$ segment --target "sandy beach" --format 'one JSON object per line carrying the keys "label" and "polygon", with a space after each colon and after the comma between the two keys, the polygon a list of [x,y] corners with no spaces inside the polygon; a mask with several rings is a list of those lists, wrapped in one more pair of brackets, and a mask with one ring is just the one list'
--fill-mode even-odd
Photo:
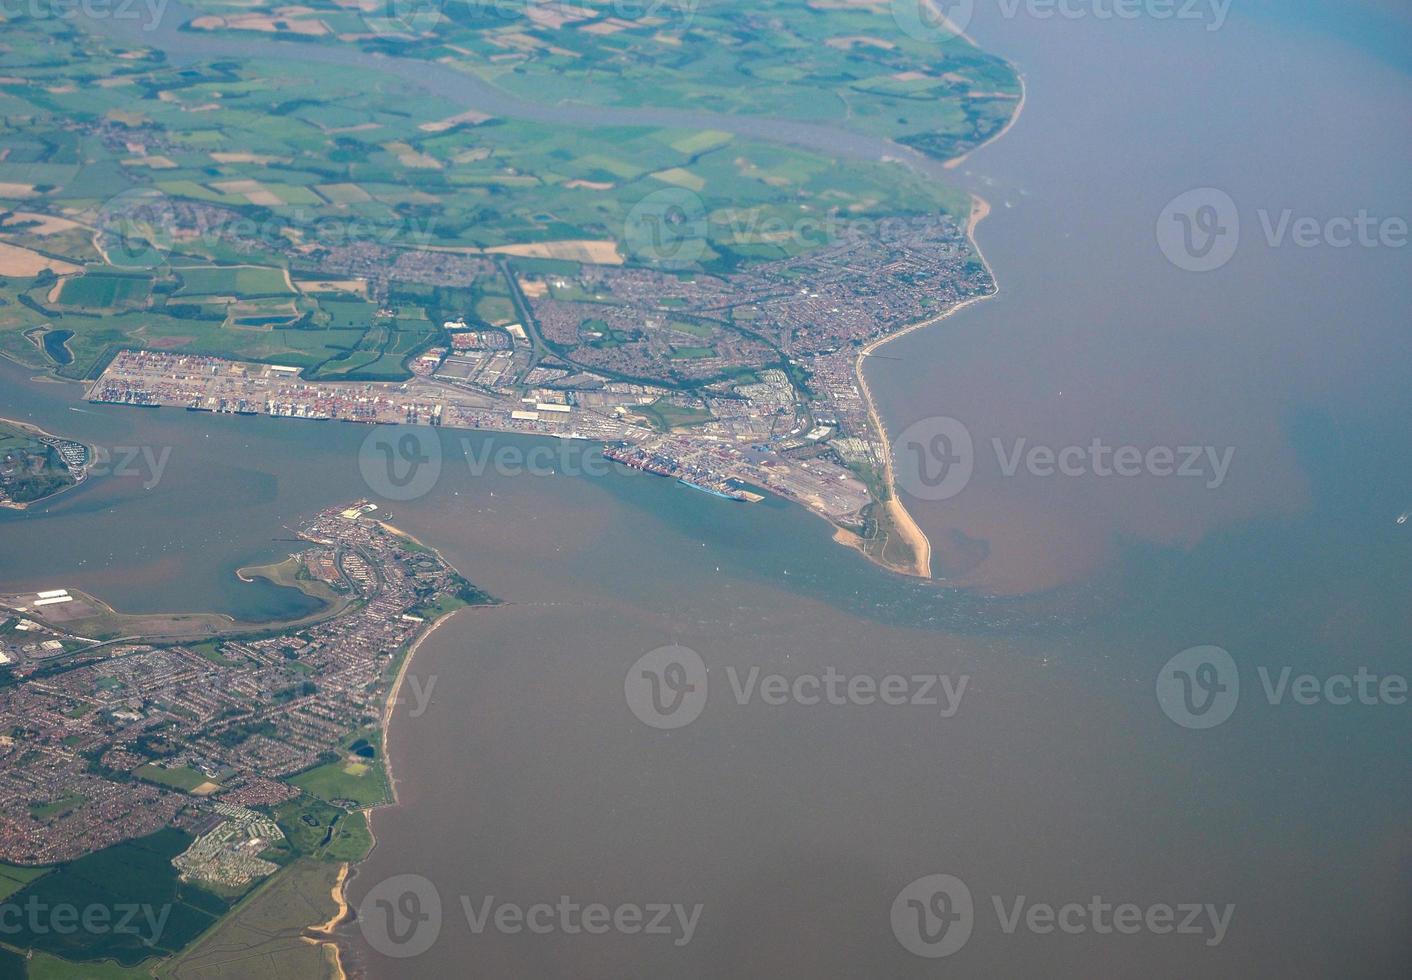
{"label": "sandy beach", "polygon": [[345,863],[340,866],[338,874],[331,891],[331,895],[337,910],[326,922],[310,926],[307,931],[322,936],[327,936],[327,940],[306,936],[306,941],[321,947],[329,958],[329,967],[334,980],[346,980],[347,976],[342,964],[341,952],[334,937],[334,931],[347,916],[350,910],[345,894],[345,888],[349,875],[350,865]]}
{"label": "sandy beach", "polygon": [[[971,305],[998,295],[1000,287],[997,281],[994,292],[964,300],[938,315],[872,341],[860,350],[854,368],[856,379],[868,409],[868,414],[883,447],[883,475],[892,495],[885,505],[897,531],[912,548],[916,559],[911,569],[892,566],[898,571],[924,578],[932,578],[930,541],[900,499],[895,478],[891,440],[867,379],[864,367],[864,360],[879,348],[911,333],[938,323]],[[994,273],[974,237],[977,227],[991,212],[991,205],[983,198],[972,194],[972,209],[967,225],[967,235],[977,256],[995,280]],[[835,535],[835,541],[862,550],[862,543],[853,532],[840,528]]]}
{"label": "sandy beach", "polygon": [[[391,765],[388,749],[389,735],[392,717],[400,696],[400,692],[409,670],[421,645],[442,626],[462,610],[458,609],[438,618],[412,643],[403,659],[386,699],[382,715],[380,749],[387,773],[391,800],[383,806],[396,806],[398,802],[397,779]],[[351,910],[347,898],[347,886],[356,873],[354,864],[343,864],[333,890],[333,896],[338,908],[336,914],[326,922],[310,926],[309,931],[329,936],[331,941],[322,944],[333,949],[330,967],[337,980],[347,980],[334,930],[349,916]],[[445,562],[439,551],[389,523],[378,521],[379,526],[388,532],[435,553]],[[367,828],[372,844],[369,854],[377,847],[377,841],[370,809],[367,816]]]}
{"label": "sandy beach", "polygon": [[[864,372],[864,360],[881,347],[913,332],[935,324],[973,304],[998,294],[1000,290],[998,279],[975,238],[977,227],[991,214],[992,208],[987,199],[971,194],[972,208],[966,224],[966,235],[978,258],[985,266],[995,284],[994,292],[966,300],[938,315],[872,341],[861,350],[854,364],[855,377],[868,408],[869,416],[883,447],[884,478],[891,494],[885,505],[897,531],[912,548],[916,559],[910,568],[881,564],[903,573],[925,578],[932,578],[930,541],[900,499],[895,478],[891,440]],[[1020,119],[1027,100],[1027,88],[1023,74],[1016,70],[1020,85],[1020,96],[1015,111],[1002,129],[979,145],[942,164],[947,169],[956,169],[972,154],[1006,135]],[[867,554],[864,541],[853,531],[836,526],[835,541]],[[927,1],[934,14],[971,45],[979,48],[974,39],[950,21],[932,0]]]}

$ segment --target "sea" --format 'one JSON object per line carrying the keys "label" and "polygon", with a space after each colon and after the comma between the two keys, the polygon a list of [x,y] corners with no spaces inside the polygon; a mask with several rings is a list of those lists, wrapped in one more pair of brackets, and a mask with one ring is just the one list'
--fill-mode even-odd
{"label": "sea", "polygon": [[[378,978],[1063,977],[1403,977],[1412,963],[1412,723],[1394,682],[1411,672],[1412,491],[1408,250],[1390,245],[1299,244],[1266,232],[1282,219],[1409,218],[1409,18],[1398,4],[1232,3],[1224,18],[1100,17],[1107,5],[1008,3],[975,3],[969,33],[1025,73],[1027,104],[1014,128],[946,174],[993,205],[977,234],[1001,294],[881,349],[867,369],[892,434],[944,419],[970,437],[969,479],[943,500],[915,481],[904,498],[933,543],[936,584],[901,578],[832,543],[826,523],[780,501],[739,505],[637,472],[584,475],[584,446],[500,435],[439,431],[439,480],[416,500],[383,500],[363,477],[364,426],[87,405],[79,389],[0,363],[0,413],[103,448],[126,464],[24,514],[0,513],[0,590],[82,587],[126,611],[215,610],[258,621],[298,612],[304,599],[264,583],[239,583],[234,568],[289,553],[291,528],[320,508],[365,496],[504,604],[462,611],[423,643],[409,670],[388,738],[399,803],[373,816],[377,845],[348,888],[363,917],[339,930],[349,974]],[[1241,230],[1228,262],[1202,273],[1161,228],[1174,199],[1216,189],[1231,200]],[[677,728],[648,724],[630,691],[643,657],[666,646],[699,657],[697,716]],[[1094,444],[1212,451],[1227,468],[1103,476],[1087,454],[1066,472],[1024,454]],[[1213,646],[1229,654],[1220,723],[1202,727],[1161,689],[1175,656]],[[601,934],[557,910],[592,905],[620,916]],[[682,911],[693,927],[633,928],[658,907]],[[861,679],[851,696],[810,699],[826,676]],[[1337,696],[1358,673],[1375,677],[1370,698]],[[513,459],[540,446],[553,463],[527,470]],[[907,698],[866,697],[896,676]],[[1115,906],[1139,910],[1116,928]]]}

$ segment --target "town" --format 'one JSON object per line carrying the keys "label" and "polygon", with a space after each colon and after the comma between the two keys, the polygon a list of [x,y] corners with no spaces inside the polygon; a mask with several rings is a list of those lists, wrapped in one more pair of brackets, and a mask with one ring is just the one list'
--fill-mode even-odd
{"label": "town", "polygon": [[0,598],[0,861],[25,866],[58,864],[171,826],[197,838],[174,862],[185,880],[239,888],[279,868],[262,854],[284,839],[274,809],[303,795],[352,811],[391,799],[380,740],[395,683],[411,647],[439,617],[466,605],[491,602],[432,551],[381,522],[375,504],[364,501],[323,512],[298,530],[304,546],[279,567],[289,580],[343,601],[336,616],[294,632],[232,627],[228,636],[195,642],[169,643],[95,639],[89,599],[64,589]]}
{"label": "town", "polygon": [[[798,257],[757,263],[726,274],[674,273],[641,267],[573,263],[574,273],[553,274],[432,253],[424,264],[405,253],[396,265],[435,278],[499,268],[524,322],[490,325],[461,318],[444,322],[441,342],[410,360],[411,379],[403,382],[308,380],[297,367],[153,350],[119,351],[87,393],[90,401],[303,419],[434,425],[596,441],[615,460],[736,500],[758,499],[759,489],[799,502],[844,529],[866,535],[884,489],[888,449],[860,376],[863,350],[875,342],[994,290],[988,271],[951,218],[935,216],[897,219],[880,228],[844,229],[827,245]],[[347,257],[340,255],[339,273],[353,272]],[[387,282],[372,282],[372,293],[386,293]]]}

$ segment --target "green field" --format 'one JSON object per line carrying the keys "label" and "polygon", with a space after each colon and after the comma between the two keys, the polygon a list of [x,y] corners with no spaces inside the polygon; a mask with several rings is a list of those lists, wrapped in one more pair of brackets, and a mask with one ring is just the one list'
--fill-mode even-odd
{"label": "green field", "polygon": [[79,794],[66,794],[58,799],[44,804],[31,806],[30,815],[32,819],[42,822],[50,820],[68,813],[82,805],[86,798]]}
{"label": "green field", "polygon": [[101,272],[91,272],[82,276],[65,280],[59,296],[59,304],[66,306],[95,309],[142,305],[151,295],[152,281],[150,277],[105,274]]}
{"label": "green field", "polygon": [[655,428],[664,431],[687,427],[708,421],[713,417],[707,410],[677,405],[660,401],[647,406],[639,407],[636,411],[648,418]]}
{"label": "green field", "polygon": [[514,305],[508,296],[484,296],[474,305],[474,315],[485,323],[492,326],[502,326],[516,321],[517,317]]}
{"label": "green field", "polygon": [[56,450],[24,430],[0,422],[0,483],[9,499],[22,504],[42,499],[73,485],[75,480]]}
{"label": "green field", "polygon": [[301,856],[333,861],[359,861],[371,850],[372,842],[365,814],[360,811],[349,812],[329,804],[306,793],[278,807],[274,815],[287,839],[280,852],[266,856],[272,861]]}
{"label": "green field", "polygon": [[50,868],[34,868],[4,864],[0,864],[0,902],[49,872]]}
{"label": "green field", "polygon": [[710,324],[683,320],[670,320],[667,326],[668,330],[687,334],[704,339],[712,336],[718,328]]}
{"label": "green field", "polygon": [[[310,17],[326,29],[315,43],[337,45],[370,32],[384,35],[382,49],[399,57],[447,61],[532,102],[680,108],[708,105],[717,111],[823,123],[909,144],[941,158],[965,151],[996,132],[1013,109],[1021,87],[1014,68],[942,27],[919,18],[915,8],[884,4],[798,3],[764,0],[748,6],[678,1],[638,6],[584,4],[565,17],[547,20],[518,5],[497,9],[495,16],[444,16],[431,33],[388,32],[381,7],[360,16],[336,0],[309,0]],[[647,171],[666,171],[616,151],[611,140],[591,152],[595,179],[631,180]],[[674,135],[672,147],[690,158],[731,143],[731,134],[707,130]],[[506,58],[504,38],[511,33],[529,54]],[[229,10],[247,9],[235,0],[208,0],[206,7]],[[665,180],[683,176],[694,187],[702,175],[666,172]],[[448,129],[447,137],[487,127],[483,125]]]}
{"label": "green field", "polygon": [[292,778],[290,782],[323,801],[347,800],[358,806],[374,806],[390,802],[391,796],[384,767],[381,762],[351,762],[344,757],[334,762],[311,769]]}
{"label": "green field", "polygon": [[74,963],[40,952],[28,963],[27,980],[144,980],[150,976],[150,971],[141,967],[124,967],[110,961],[91,963]]}
{"label": "green field", "polygon": [[[33,929],[29,921],[21,921],[18,930],[5,939],[14,948],[32,948],[64,958],[86,962],[112,960],[129,968],[153,956],[176,952],[209,927],[229,908],[226,902],[208,892],[179,882],[170,860],[189,846],[192,838],[181,830],[165,829],[151,836],[110,847],[63,865],[14,894],[10,900],[21,905],[32,899],[49,907],[69,904],[79,909],[103,907],[112,911],[113,919],[105,931],[62,932],[47,928]],[[129,909],[140,910],[123,931],[116,928],[119,913]]]}
{"label": "green field", "polygon": [[681,346],[683,347],[673,347],[671,356],[675,359],[699,359],[712,357],[716,355],[716,351],[711,347]]}
{"label": "green field", "polygon": [[[75,378],[92,377],[119,347],[136,346],[298,366],[326,379],[404,380],[406,358],[436,340],[441,320],[460,316],[494,326],[519,319],[504,277],[480,273],[455,288],[390,282],[394,301],[418,312],[384,325],[370,303],[347,296],[293,294],[285,270],[305,279],[343,276],[319,267],[306,246],[367,243],[467,248],[572,240],[608,242],[635,261],[652,261],[650,253],[634,252],[633,216],[648,194],[665,191],[698,197],[706,240],[701,262],[713,270],[805,252],[824,242],[805,233],[778,233],[831,213],[859,220],[942,211],[965,214],[969,198],[892,163],[835,160],[804,150],[712,131],[650,127],[564,127],[507,118],[440,128],[466,106],[386,78],[370,89],[366,69],[283,60],[175,67],[149,52],[124,59],[98,39],[72,34],[50,18],[7,23],[5,71],[32,81],[0,92],[0,139],[13,150],[0,164],[0,180],[37,187],[24,206],[48,214],[83,213],[123,194],[203,201],[218,206],[216,230],[198,235],[150,234],[140,210],[121,240],[80,228],[41,235],[22,222],[0,224],[3,240],[72,261],[90,271],[65,281],[51,308],[52,279],[0,279],[0,353]],[[718,98],[724,111],[744,110],[732,80],[751,75],[771,83],[749,87],[775,101],[758,107],[784,117],[823,118],[904,139],[965,141],[970,123],[1006,101],[957,95],[963,79],[984,92],[1014,92],[1014,73],[963,44],[925,51],[891,32],[889,46],[825,43],[889,27],[890,18],[876,12],[812,8],[748,49],[715,46],[739,29],[740,12],[706,8],[665,65],[644,62],[637,47],[671,26],[630,27],[610,36],[520,22],[528,36],[563,43],[585,56],[551,71],[533,59],[508,75],[488,61],[474,69],[531,98],[573,76],[576,100],[619,103],[628,90],[670,106]],[[103,116],[159,131],[172,168],[152,172],[120,144],[91,140],[69,122]],[[23,334],[47,324],[70,333],[71,364],[53,364]],[[96,264],[95,239],[130,268],[131,248],[147,265],[127,276]],[[516,270],[572,275],[573,261],[503,259]],[[132,79],[130,86],[68,88],[74,64],[96,77]],[[448,24],[443,28],[474,51],[488,41],[478,28]],[[319,18],[360,23],[361,15],[315,0]],[[848,92],[849,113],[819,96],[819,91]],[[928,82],[891,79],[902,68],[922,71]],[[615,72],[591,73],[599,57],[615,62]],[[414,45],[397,53],[417,58],[433,50]],[[403,292],[416,292],[419,302],[401,304]]]}
{"label": "green field", "polygon": [[337,911],[331,895],[340,869],[339,863],[302,860],[288,867],[259,887],[214,929],[175,960],[158,968],[157,976],[166,980],[279,980],[329,980],[336,975],[327,947],[309,943],[302,935],[306,927],[328,921]]}
{"label": "green field", "polygon": [[200,267],[178,268],[174,270],[182,283],[177,296],[237,296],[241,297],[285,295],[293,292],[282,270],[271,268],[235,266],[231,267]]}
{"label": "green field", "polygon": [[45,448],[44,444],[27,432],[0,422],[0,454],[19,452],[38,452]]}
{"label": "green field", "polygon": [[209,781],[205,775],[187,767],[165,768],[150,763],[135,769],[133,775],[141,779],[171,788],[189,792]]}

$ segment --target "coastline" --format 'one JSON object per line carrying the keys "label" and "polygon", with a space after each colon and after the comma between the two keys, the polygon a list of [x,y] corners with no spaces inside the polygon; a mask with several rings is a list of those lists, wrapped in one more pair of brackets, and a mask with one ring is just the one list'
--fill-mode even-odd
{"label": "coastline", "polygon": [[[412,642],[403,656],[383,707],[379,745],[390,797],[388,802],[367,809],[364,814],[371,844],[368,851],[359,861],[344,863],[334,889],[334,899],[338,908],[337,914],[325,923],[309,927],[311,931],[330,937],[324,945],[333,949],[331,969],[334,980],[348,980],[342,957],[342,940],[334,934],[338,926],[349,919],[352,911],[347,892],[348,886],[356,876],[358,866],[367,861],[376,849],[378,841],[372,815],[378,810],[399,805],[397,781],[388,750],[392,718],[400,697],[400,692],[417,653],[423,643],[439,629],[467,607],[463,606],[439,616]],[[388,532],[436,554],[449,567],[456,569],[435,547],[426,544],[414,536],[385,521],[377,521],[378,526]]]}
{"label": "coastline", "polygon": [[32,424],[5,417],[0,417],[0,424],[14,428],[40,439],[49,439],[82,445],[88,457],[88,461],[82,469],[76,473],[65,464],[65,469],[74,478],[74,482],[54,492],[40,498],[22,503],[8,500],[0,502],[0,508],[22,512],[27,510],[32,506],[49,502],[82,485],[88,478],[87,468],[91,465],[96,454],[93,446],[65,436],[56,435]]}
{"label": "coastline", "polygon": [[910,325],[898,331],[875,339],[861,349],[854,363],[855,378],[868,410],[869,418],[882,446],[883,475],[889,495],[886,501],[876,502],[886,508],[898,533],[912,548],[915,559],[909,568],[889,563],[867,552],[864,539],[851,530],[836,525],[835,541],[860,551],[868,558],[889,569],[925,579],[932,579],[930,541],[900,499],[895,478],[892,445],[885,423],[867,379],[864,364],[867,357],[880,348],[907,335],[938,323],[970,306],[998,295],[1001,289],[993,270],[975,238],[976,228],[993,211],[989,202],[972,193],[972,209],[966,227],[966,234],[977,257],[985,267],[995,285],[994,291],[961,301],[938,315]]}
{"label": "coastline", "polygon": [[[1017,124],[1025,108],[1028,95],[1028,88],[1024,76],[1012,63],[1011,65],[1020,84],[1020,94],[1018,102],[1014,111],[1004,127],[981,143],[961,154],[946,161],[942,165],[944,169],[953,170],[957,168],[967,160],[970,156],[1002,138]],[[967,40],[974,45],[974,41],[967,36]]]}
{"label": "coastline", "polygon": [[331,892],[331,896],[337,908],[333,916],[325,922],[309,927],[308,932],[327,937],[326,939],[317,939],[311,936],[307,937],[308,941],[322,948],[331,960],[329,964],[334,980],[347,980],[347,974],[343,967],[341,950],[333,933],[336,928],[347,916],[350,910],[346,900],[346,884],[350,875],[350,863],[343,863],[340,868]]}
{"label": "coastline", "polygon": [[[1027,86],[1024,75],[1015,64],[1008,59],[1003,59],[1014,73],[1020,85],[1020,94],[1017,106],[1004,127],[987,139],[961,154],[942,163],[943,169],[956,169],[976,152],[997,141],[1007,134],[1019,120],[1025,107],[1027,98]],[[936,0],[922,0],[935,19],[945,24],[948,29],[979,51],[986,51],[967,31],[950,20],[945,10],[941,9]]]}
{"label": "coastline", "polygon": [[416,653],[424,641],[431,636],[444,624],[452,619],[462,609],[457,609],[438,618],[411,644],[403,658],[386,700],[382,714],[380,748],[383,754],[383,762],[387,771],[389,788],[392,799],[387,805],[394,806],[398,804],[397,781],[387,751],[390,723],[399,698],[401,689]]}
{"label": "coastline", "polygon": [[[408,647],[386,699],[381,719],[380,748],[391,800],[364,810],[367,831],[372,845],[359,861],[344,863],[332,893],[337,907],[336,914],[326,922],[310,926],[307,930],[329,937],[320,945],[332,949],[331,974],[334,980],[347,980],[348,976],[343,966],[343,939],[336,935],[336,927],[351,919],[352,908],[348,898],[348,886],[356,876],[358,867],[370,858],[379,844],[372,816],[379,810],[400,805],[397,780],[388,752],[390,726],[405,678],[420,646],[444,624],[456,616],[463,609],[456,609],[439,617]],[[382,527],[412,541],[416,539],[380,521]]]}
{"label": "coastline", "polygon": [[[964,231],[972,249],[987,271],[995,287],[992,292],[965,300],[937,315],[871,341],[862,348],[854,364],[855,379],[867,405],[869,418],[882,447],[884,474],[889,498],[876,503],[886,508],[898,533],[912,548],[915,560],[907,567],[887,562],[882,557],[869,553],[866,540],[855,532],[830,521],[835,527],[834,542],[856,549],[870,560],[890,570],[926,579],[932,578],[930,541],[900,499],[894,473],[894,463],[890,437],[866,376],[864,365],[866,358],[880,348],[915,331],[931,326],[976,303],[999,295],[1001,287],[995,272],[976,239],[977,228],[992,212],[992,206],[984,197],[971,193],[972,208]],[[1027,101],[1028,89],[1024,74],[1014,64],[1007,61],[1020,84],[1020,96],[1014,111],[1004,127],[980,144],[942,163],[943,169],[954,170],[975,153],[1005,136],[1021,118]],[[969,44],[979,50],[980,46],[968,33],[951,22],[933,0],[924,0],[932,13]]]}

